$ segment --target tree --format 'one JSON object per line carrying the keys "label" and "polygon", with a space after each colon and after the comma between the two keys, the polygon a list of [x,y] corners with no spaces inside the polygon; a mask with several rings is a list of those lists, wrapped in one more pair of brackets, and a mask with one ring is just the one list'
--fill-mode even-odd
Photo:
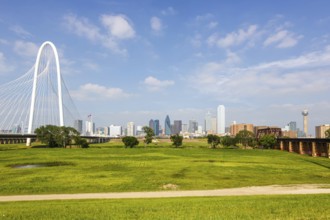
{"label": "tree", "polygon": [[136,137],[132,136],[127,136],[123,138],[122,137],[122,141],[127,149],[127,147],[133,148],[133,147],[138,145],[139,143],[139,142]]}
{"label": "tree", "polygon": [[47,126],[42,126],[36,129],[35,130],[36,136],[37,134],[37,139],[42,143],[46,144],[47,146],[52,148],[55,147],[59,147],[55,139],[55,135],[56,135],[58,129],[57,126],[49,125],[45,125]]}
{"label": "tree", "polygon": [[221,143],[224,147],[228,147],[233,146],[236,144],[236,139],[227,135],[221,138]]}
{"label": "tree", "polygon": [[325,136],[326,138],[330,138],[330,128],[325,131]]}
{"label": "tree", "polygon": [[183,141],[183,136],[178,135],[180,134],[174,134],[176,135],[172,135],[171,134],[170,139],[173,143],[174,146],[177,147],[181,146]]}
{"label": "tree", "polygon": [[216,135],[210,134],[208,135],[207,136],[207,141],[209,145],[210,143],[212,148],[216,148],[220,143],[220,137]]}
{"label": "tree", "polygon": [[259,140],[259,144],[263,146],[264,147],[269,149],[274,147],[276,143],[276,137],[274,135],[270,134],[265,134],[267,135],[263,135]]}
{"label": "tree", "polygon": [[151,143],[153,139],[153,138],[155,135],[153,129],[147,126],[144,126],[142,129],[146,135],[145,136],[144,141],[145,145],[147,145]]}
{"label": "tree", "polygon": [[78,138],[79,140],[80,136],[79,132],[75,129],[71,127],[60,126],[50,125],[45,125],[47,126],[42,126],[34,130],[37,136],[37,139],[41,141],[42,143],[47,144],[47,146],[52,148],[57,147],[65,147],[69,144],[71,146],[74,142],[76,145]]}
{"label": "tree", "polygon": [[250,131],[244,130],[242,130],[238,132],[235,138],[236,138],[237,142],[241,143],[245,148],[248,146],[253,146],[251,147],[255,146],[256,143],[254,133]]}
{"label": "tree", "polygon": [[89,144],[86,139],[84,139],[80,137],[75,140],[75,144],[81,147],[82,148],[89,148]]}

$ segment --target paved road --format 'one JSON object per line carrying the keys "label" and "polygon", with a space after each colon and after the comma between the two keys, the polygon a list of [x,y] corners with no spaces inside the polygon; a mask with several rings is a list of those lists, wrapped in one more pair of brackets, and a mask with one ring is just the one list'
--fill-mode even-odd
{"label": "paved road", "polygon": [[234,196],[257,195],[275,195],[298,194],[330,194],[330,184],[304,184],[302,185],[287,185],[283,186],[279,185],[265,186],[255,186],[251,187],[235,188],[212,190],[204,190],[182,191],[175,190],[173,191],[144,192],[132,192],[110,193],[94,193],[72,194],[59,194],[37,195],[24,195],[4,196],[0,196],[0,202],[25,201],[33,201],[56,200],[67,200],[90,199],[112,199],[135,198],[158,198],[181,197],[195,197],[218,196]]}

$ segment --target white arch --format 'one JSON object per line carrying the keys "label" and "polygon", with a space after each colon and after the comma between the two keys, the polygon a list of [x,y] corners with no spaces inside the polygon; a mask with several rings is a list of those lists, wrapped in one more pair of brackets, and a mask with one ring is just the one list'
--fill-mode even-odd
{"label": "white arch", "polygon": [[35,105],[37,81],[39,65],[41,55],[44,48],[48,45],[51,47],[54,54],[56,65],[57,78],[58,90],[58,97],[60,126],[64,126],[63,111],[62,91],[61,82],[61,78],[60,67],[57,49],[53,43],[49,41],[47,41],[43,43],[39,49],[35,65],[34,75],[32,92],[31,101],[30,111],[28,128],[28,132],[29,134],[33,133],[32,128],[33,128],[34,112]]}

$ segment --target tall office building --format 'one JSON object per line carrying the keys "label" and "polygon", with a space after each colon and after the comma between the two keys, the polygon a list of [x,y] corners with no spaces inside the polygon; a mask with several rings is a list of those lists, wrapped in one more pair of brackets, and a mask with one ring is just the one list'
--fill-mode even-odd
{"label": "tall office building", "polygon": [[160,128],[159,121],[158,119],[152,120],[154,119],[150,119],[149,123],[149,127],[152,129],[153,129],[155,136],[159,136],[159,132]]}
{"label": "tall office building", "polygon": [[289,129],[289,131],[297,131],[297,126],[295,121],[292,121],[288,123]]}
{"label": "tall office building", "polygon": [[171,135],[171,125],[169,116],[167,114],[165,121],[165,127],[164,125],[165,129],[165,135]]}
{"label": "tall office building", "polygon": [[74,127],[81,135],[83,132],[83,121],[81,120],[75,120],[74,123]]}
{"label": "tall office building", "polygon": [[182,132],[184,133],[188,132],[188,125],[186,124],[182,124]]}
{"label": "tall office building", "polygon": [[217,109],[217,133],[221,135],[221,134],[225,134],[225,109],[224,105],[219,105]]}
{"label": "tall office building", "polygon": [[[150,119],[149,122],[149,127],[154,130],[154,120],[152,119]],[[156,131],[154,131],[154,132],[155,132]]]}
{"label": "tall office building", "polygon": [[118,137],[122,136],[122,126],[110,125],[109,130],[110,128],[110,137]]}
{"label": "tall office building", "polygon": [[155,120],[154,121],[154,130],[155,136],[159,136],[160,126],[159,120],[157,119]]}
{"label": "tall office building", "polygon": [[104,127],[104,134],[105,136],[109,136],[110,135],[110,131],[109,127]]}
{"label": "tall office building", "polygon": [[128,122],[127,125],[127,136],[135,136],[136,133],[135,126],[134,122]]}
{"label": "tall office building", "polygon": [[204,129],[206,133],[213,133],[211,132],[212,130],[212,116],[210,112],[206,112],[208,113],[205,115],[204,125]]}
{"label": "tall office building", "polygon": [[196,132],[198,128],[198,124],[196,120],[189,120],[189,124],[188,131],[190,133],[195,133],[195,130]]}
{"label": "tall office building", "polygon": [[180,120],[174,120],[173,129],[172,133],[175,134],[180,134],[180,133],[182,129],[182,121]]}
{"label": "tall office building", "polygon": [[90,135],[92,136],[93,135],[96,133],[96,127],[94,122],[93,124],[92,115],[90,115],[92,114],[88,115],[88,120],[86,121],[85,132],[85,133],[87,136]]}

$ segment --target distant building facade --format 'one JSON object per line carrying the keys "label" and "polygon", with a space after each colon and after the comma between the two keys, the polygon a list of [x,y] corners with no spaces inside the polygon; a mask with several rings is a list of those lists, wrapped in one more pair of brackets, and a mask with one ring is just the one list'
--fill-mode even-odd
{"label": "distant building facade", "polygon": [[316,138],[323,138],[327,137],[325,135],[325,131],[329,129],[330,129],[330,124],[323,124],[325,125],[316,126],[315,129],[315,134]]}
{"label": "distant building facade", "polygon": [[208,111],[205,116],[204,123],[204,131],[207,133],[214,133],[210,131],[212,131],[212,116],[210,112]]}
{"label": "distant building facade", "polygon": [[180,133],[182,130],[182,121],[180,120],[174,120],[173,125],[172,133],[175,134],[180,134]]}
{"label": "distant building facade", "polygon": [[74,123],[74,127],[81,135],[83,132],[83,121],[81,120],[75,120]]}
{"label": "distant building facade", "polygon": [[221,135],[225,134],[225,106],[223,105],[219,105],[217,109],[217,133]]}
{"label": "distant building facade", "polygon": [[190,133],[195,133],[196,132],[198,128],[198,124],[196,120],[189,120],[189,124],[188,131]]}
{"label": "distant building facade", "polygon": [[254,125],[252,124],[244,124],[246,123],[239,124],[233,123],[230,127],[230,133],[231,135],[235,136],[241,131],[245,131],[243,130],[249,131],[253,133],[254,133]]}
{"label": "distant building facade", "polygon": [[122,126],[110,125],[109,127],[110,137],[118,137],[122,136]]}
{"label": "distant building facade", "polygon": [[297,126],[295,121],[292,121],[288,123],[289,129],[289,131],[297,131]]}
{"label": "distant building facade", "polygon": [[136,134],[136,130],[134,122],[128,122],[127,125],[127,136],[135,136]]}

